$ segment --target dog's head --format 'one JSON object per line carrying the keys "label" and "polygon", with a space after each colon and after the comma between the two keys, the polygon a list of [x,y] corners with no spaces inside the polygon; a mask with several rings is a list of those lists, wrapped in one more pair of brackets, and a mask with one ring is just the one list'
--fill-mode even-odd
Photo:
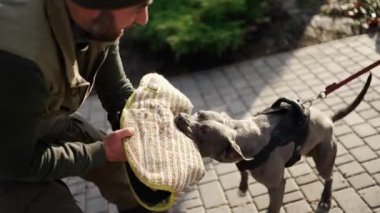
{"label": "dog's head", "polygon": [[221,162],[237,162],[243,159],[245,159],[239,147],[234,140],[237,133],[234,128],[232,118],[226,114],[212,111],[200,111],[200,112],[190,115],[182,113],[176,116],[175,121],[177,128],[193,141],[198,147],[200,152],[203,157],[210,157]]}

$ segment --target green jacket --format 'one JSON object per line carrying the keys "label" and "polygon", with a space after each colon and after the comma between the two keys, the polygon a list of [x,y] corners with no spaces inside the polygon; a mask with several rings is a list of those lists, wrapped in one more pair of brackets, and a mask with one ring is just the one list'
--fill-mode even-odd
{"label": "green jacket", "polygon": [[103,106],[108,113],[110,121],[117,122],[114,115],[124,106],[126,100],[133,91],[133,87],[125,75],[118,49],[118,43],[101,43],[89,40],[88,48],[82,51],[76,49],[73,27],[63,0],[21,0],[1,2],[0,11],[0,75],[0,180],[23,180],[30,181],[56,179],[69,176],[82,175],[92,167],[105,163],[105,155],[102,142],[97,142],[89,145],[79,142],[68,142],[61,146],[51,145],[38,141],[39,123],[45,119],[64,114],[71,114],[79,108],[94,86]]}

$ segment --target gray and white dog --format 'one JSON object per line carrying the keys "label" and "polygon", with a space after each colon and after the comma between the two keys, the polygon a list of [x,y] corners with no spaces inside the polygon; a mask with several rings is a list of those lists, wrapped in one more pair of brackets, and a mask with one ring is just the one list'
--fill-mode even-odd
{"label": "gray and white dog", "polygon": [[[198,147],[202,157],[210,157],[220,162],[231,163],[235,163],[247,161],[258,153],[267,145],[277,124],[281,121],[282,113],[266,114],[258,114],[247,119],[239,120],[234,119],[226,114],[213,111],[200,111],[192,115],[180,113],[175,119],[175,123],[178,129],[191,139]],[[370,85],[371,79],[371,74],[370,74],[363,89],[353,102],[347,107],[340,110],[330,118],[318,109],[309,107],[308,130],[302,145],[298,151],[300,155],[307,156],[311,156],[321,177],[325,180],[324,187],[318,207],[318,212],[328,212],[331,204],[331,194],[333,167],[337,151],[337,147],[333,140],[333,123],[338,120],[343,118],[355,109],[363,99]],[[292,158],[295,148],[295,143],[290,142],[283,146],[278,146],[269,153],[269,157],[258,167],[250,171],[253,177],[259,182],[266,186],[268,190],[270,201],[268,208],[268,212],[275,213],[279,212],[282,205],[285,185],[284,171],[286,163]],[[248,172],[240,169],[241,181],[239,186],[239,190],[241,197],[245,195],[248,188]]]}

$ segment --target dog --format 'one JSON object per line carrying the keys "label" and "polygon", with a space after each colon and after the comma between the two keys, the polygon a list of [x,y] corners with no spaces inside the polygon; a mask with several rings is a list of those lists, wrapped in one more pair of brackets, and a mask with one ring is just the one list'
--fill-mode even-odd
{"label": "dog", "polygon": [[241,175],[241,179],[239,187],[239,194],[244,197],[248,188],[248,169],[256,180],[267,187],[270,201],[267,211],[271,213],[275,213],[279,212],[282,205],[285,185],[284,171],[287,163],[293,157],[295,152],[301,156],[312,157],[314,161],[319,174],[324,180],[324,188],[317,208],[317,212],[328,212],[331,206],[332,184],[333,167],[335,162],[337,150],[337,146],[333,140],[333,129],[334,123],[346,116],[358,106],[367,92],[371,82],[372,77],[370,73],[366,82],[360,93],[352,103],[345,108],[338,111],[331,118],[319,110],[313,107],[308,108],[307,123],[307,127],[305,136],[301,138],[302,147],[296,147],[295,140],[272,149],[264,161],[256,168],[251,169],[239,168],[239,164],[249,164],[253,157],[255,156],[266,147],[273,136],[273,131],[279,130],[276,127],[282,120],[285,113],[260,113],[247,119],[239,120],[234,119],[225,113],[221,113],[213,111],[200,111],[191,115],[181,113],[176,116],[174,122],[178,129],[188,137],[194,141],[198,148],[202,157],[210,157],[220,162],[227,163],[236,163],[239,169]]}

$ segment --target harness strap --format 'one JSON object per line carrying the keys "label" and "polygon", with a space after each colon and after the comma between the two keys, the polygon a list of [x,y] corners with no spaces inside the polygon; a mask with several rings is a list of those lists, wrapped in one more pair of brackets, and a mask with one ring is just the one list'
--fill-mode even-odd
{"label": "harness strap", "polygon": [[[308,132],[309,112],[299,102],[285,98],[279,98],[271,107],[266,109],[258,114],[289,114],[284,116],[284,117],[277,125],[274,129],[268,144],[257,154],[256,154],[252,160],[243,160],[235,164],[239,170],[243,171],[246,170],[251,170],[255,169],[264,163],[269,157],[271,153],[275,148],[279,146],[283,146],[293,141],[295,144],[292,157],[285,165],[287,167],[294,165],[301,157],[299,151],[303,144],[307,136]],[[288,105],[281,105],[281,103],[285,103]]]}

